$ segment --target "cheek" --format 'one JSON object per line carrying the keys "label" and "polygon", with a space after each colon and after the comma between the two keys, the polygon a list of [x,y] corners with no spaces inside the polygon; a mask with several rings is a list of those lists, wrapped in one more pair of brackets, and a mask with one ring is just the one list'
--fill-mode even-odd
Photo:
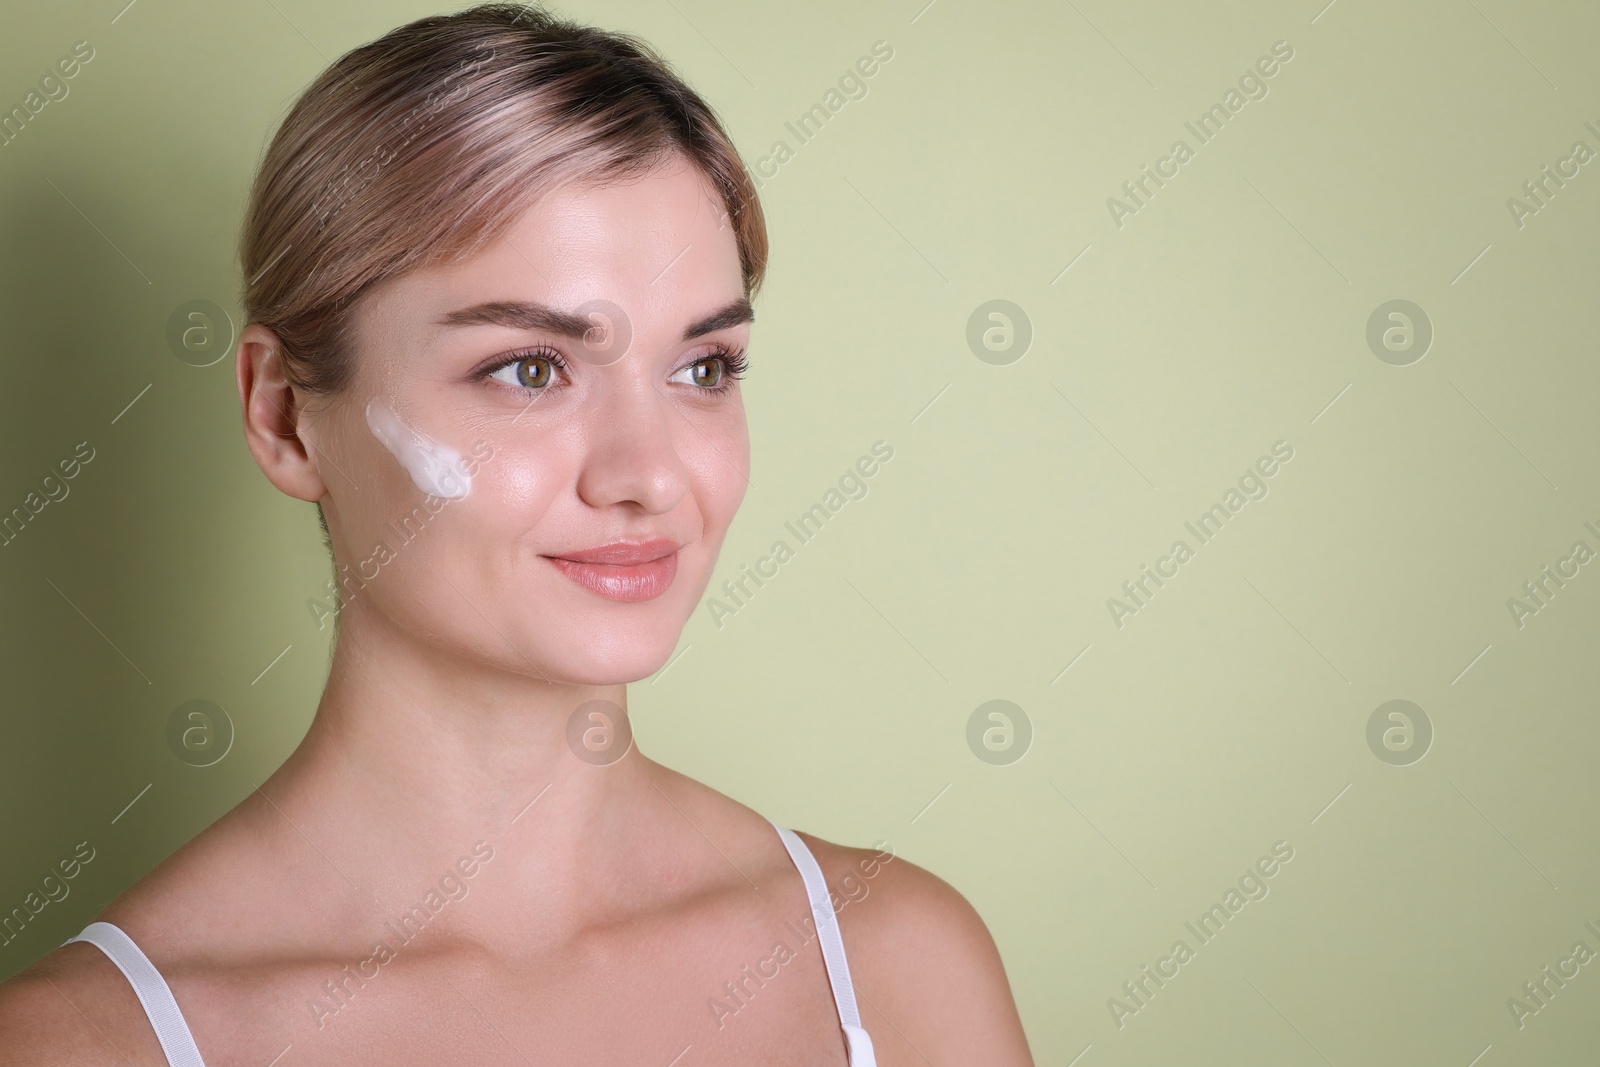
{"label": "cheek", "polygon": [[726,526],[740,506],[749,485],[751,466],[749,439],[742,406],[730,413],[725,421],[705,426],[702,431],[685,437],[680,444],[680,454],[694,482],[696,496],[710,521],[720,520]]}
{"label": "cheek", "polygon": [[571,476],[565,454],[548,442],[540,446],[526,441],[497,445],[491,456],[477,464],[470,496],[463,503],[482,525],[493,527],[503,525],[525,531],[535,529],[539,518],[548,513]]}
{"label": "cheek", "polygon": [[443,499],[462,499],[470,492],[471,479],[460,452],[432,436],[418,431],[406,422],[382,399],[375,397],[369,400],[365,408],[365,420],[374,437],[379,441],[411,479],[416,488],[426,494]]}

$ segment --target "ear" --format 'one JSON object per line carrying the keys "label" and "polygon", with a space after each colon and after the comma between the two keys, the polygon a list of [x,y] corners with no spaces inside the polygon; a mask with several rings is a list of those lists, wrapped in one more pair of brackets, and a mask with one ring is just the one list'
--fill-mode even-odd
{"label": "ear", "polygon": [[303,397],[286,378],[282,347],[275,333],[258,323],[251,323],[241,332],[236,353],[236,376],[247,446],[270,482],[287,495],[306,501],[319,501],[329,492],[312,457],[313,446],[303,408]]}

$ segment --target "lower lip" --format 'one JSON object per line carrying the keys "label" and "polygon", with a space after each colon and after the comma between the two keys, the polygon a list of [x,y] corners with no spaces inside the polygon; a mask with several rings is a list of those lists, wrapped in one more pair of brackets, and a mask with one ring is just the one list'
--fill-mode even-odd
{"label": "lower lip", "polygon": [[614,601],[637,602],[649,600],[661,595],[670,587],[675,575],[678,555],[676,551],[658,559],[644,563],[626,566],[578,562],[558,557],[546,557],[571,580],[598,595]]}

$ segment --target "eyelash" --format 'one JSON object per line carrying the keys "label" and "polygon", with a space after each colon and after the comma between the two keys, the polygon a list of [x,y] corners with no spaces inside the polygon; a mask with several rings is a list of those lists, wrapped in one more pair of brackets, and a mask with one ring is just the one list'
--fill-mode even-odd
{"label": "eyelash", "polygon": [[[744,348],[732,349],[718,342],[710,351],[693,361],[689,366],[715,359],[720,360],[724,365],[723,384],[711,387],[701,387],[701,392],[713,395],[721,395],[731,390],[734,383],[742,379],[749,367]],[[485,368],[476,376],[480,379],[487,379],[500,370],[527,360],[540,359],[551,364],[555,369],[564,372],[569,368],[567,362],[556,349],[542,345],[509,353],[504,359]],[[515,389],[526,389],[521,386],[509,386]],[[528,391],[545,391],[541,389]]]}

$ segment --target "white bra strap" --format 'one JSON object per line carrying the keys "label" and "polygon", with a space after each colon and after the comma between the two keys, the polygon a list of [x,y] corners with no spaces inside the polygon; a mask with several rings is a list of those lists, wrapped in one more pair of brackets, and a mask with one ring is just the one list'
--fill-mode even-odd
{"label": "white bra strap", "polygon": [[78,935],[63,944],[84,941],[98,946],[122,972],[131,984],[153,1027],[170,1067],[206,1067],[169,987],[153,964],[126,933],[112,923],[92,922]]}
{"label": "white bra strap", "polygon": [[875,1059],[870,1038],[861,1023],[839,927],[822,872],[809,848],[793,831],[773,823],[804,881],[837,1009],[846,1038],[851,1067],[875,1067]]}

